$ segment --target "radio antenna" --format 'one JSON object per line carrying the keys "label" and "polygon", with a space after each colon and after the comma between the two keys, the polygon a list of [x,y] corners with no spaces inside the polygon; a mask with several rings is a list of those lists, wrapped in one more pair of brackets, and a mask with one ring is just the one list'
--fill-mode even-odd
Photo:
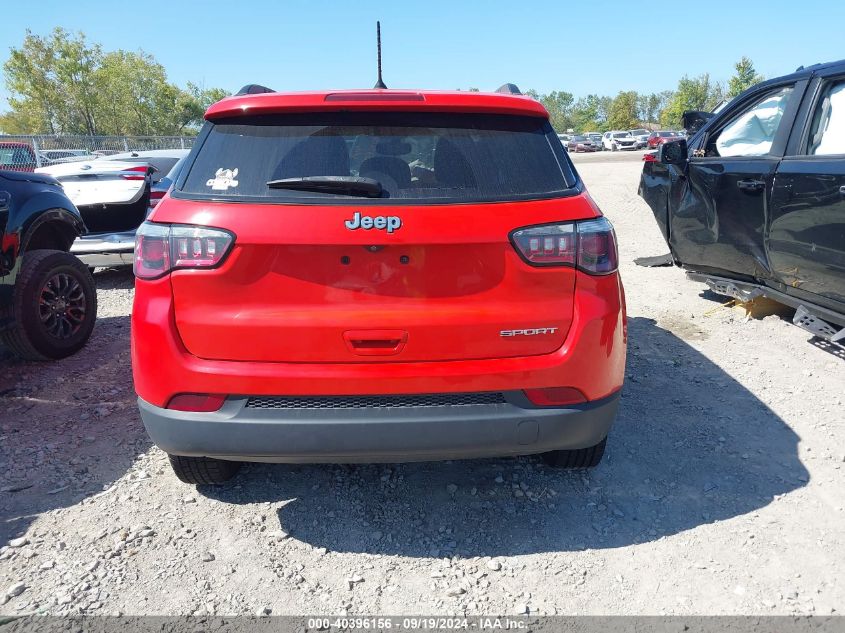
{"label": "radio antenna", "polygon": [[382,59],[381,46],[380,23],[381,22],[377,21],[377,60],[378,78],[376,83],[373,89],[386,89],[387,87],[384,83],[382,79]]}

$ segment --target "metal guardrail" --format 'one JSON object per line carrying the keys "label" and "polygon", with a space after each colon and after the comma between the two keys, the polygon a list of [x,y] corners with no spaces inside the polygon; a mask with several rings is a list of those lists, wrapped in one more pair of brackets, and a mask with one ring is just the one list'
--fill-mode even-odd
{"label": "metal guardrail", "polygon": [[97,136],[75,135],[0,135],[0,147],[5,143],[22,143],[30,146],[34,151],[37,166],[51,163],[56,160],[67,161],[79,156],[79,160],[90,159],[92,155],[106,155],[125,152],[164,149],[190,149],[196,137],[190,136]]}

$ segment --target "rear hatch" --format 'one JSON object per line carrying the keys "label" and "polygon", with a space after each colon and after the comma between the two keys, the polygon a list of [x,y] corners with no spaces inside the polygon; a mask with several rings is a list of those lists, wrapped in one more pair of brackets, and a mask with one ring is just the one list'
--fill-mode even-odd
{"label": "rear hatch", "polygon": [[66,162],[40,168],[36,172],[49,174],[59,181],[68,197],[80,211],[90,233],[128,231],[137,228],[146,216],[149,204],[150,177],[155,169],[146,163],[123,162],[104,160]]}
{"label": "rear hatch", "polygon": [[[548,354],[562,346],[573,317],[574,269],[566,267],[536,268],[522,261],[508,238],[515,228],[596,216],[594,206],[580,192],[566,154],[546,119],[530,116],[392,112],[337,112],[240,117],[209,124],[200,148],[172,196],[155,211],[154,222],[207,225],[227,229],[236,235],[234,250],[217,270],[178,270],[171,275],[177,328],[189,352],[202,358],[244,361],[311,362],[380,362],[466,360]],[[366,178],[378,182],[383,190],[376,199],[359,190],[303,190],[302,178]],[[266,183],[281,180],[292,184],[277,188]]]}

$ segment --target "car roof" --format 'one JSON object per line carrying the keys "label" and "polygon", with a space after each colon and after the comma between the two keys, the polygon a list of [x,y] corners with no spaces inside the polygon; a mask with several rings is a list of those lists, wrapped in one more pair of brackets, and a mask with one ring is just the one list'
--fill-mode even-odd
{"label": "car roof", "polygon": [[548,118],[548,114],[542,104],[527,96],[509,94],[454,91],[426,91],[383,89],[284,93],[274,92],[230,96],[212,105],[205,113],[205,119],[210,120],[227,117],[257,114],[360,110],[365,111],[404,111],[459,112],[523,115]]}
{"label": "car roof", "polygon": [[756,89],[770,85],[780,83],[787,80],[798,80],[808,78],[818,73],[831,69],[841,68],[845,71],[845,60],[839,60],[837,61],[815,64],[805,67],[799,67],[795,72],[775,77],[754,85],[752,88]]}

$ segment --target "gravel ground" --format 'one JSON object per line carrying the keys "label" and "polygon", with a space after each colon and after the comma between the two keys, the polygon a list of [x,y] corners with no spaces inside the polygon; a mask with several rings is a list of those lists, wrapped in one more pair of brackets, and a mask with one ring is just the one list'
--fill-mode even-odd
{"label": "gravel ground", "polygon": [[89,347],[73,358],[49,364],[21,363],[0,351],[0,613],[241,614],[483,613],[582,614],[824,614],[845,610],[843,519],[845,502],[845,417],[842,406],[845,360],[813,344],[808,335],[778,315],[749,319],[672,268],[635,268],[633,258],[667,251],[648,209],[636,195],[641,153],[574,157],[590,190],[618,230],[629,311],[630,353],[622,406],[603,464],[591,473],[551,471],[532,458],[397,465],[323,466],[248,465],[229,486],[196,488],[178,483],[161,452],[147,440],[134,405],[128,344],[132,281],[128,272],[98,272],[100,319]]}

